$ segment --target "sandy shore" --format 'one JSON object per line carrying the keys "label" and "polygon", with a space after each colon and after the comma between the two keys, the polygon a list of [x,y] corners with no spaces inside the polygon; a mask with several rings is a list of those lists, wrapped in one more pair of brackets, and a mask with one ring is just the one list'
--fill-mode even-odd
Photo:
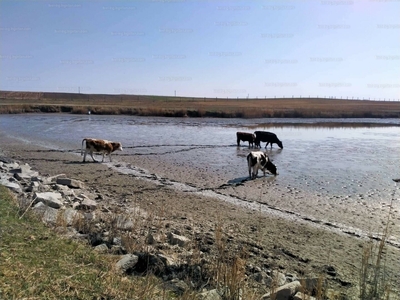
{"label": "sandy shore", "polygon": [[[44,149],[9,138],[0,132],[0,154],[27,163],[42,174],[54,175],[61,174],[83,181],[89,186],[105,196],[102,205],[109,205],[109,203],[133,203],[149,213],[160,216],[166,219],[211,231],[219,224],[223,226],[225,232],[229,237],[228,248],[236,249],[240,246],[248,252],[255,245],[262,251],[256,255],[249,256],[248,264],[256,265],[260,256],[269,257],[270,268],[276,268],[285,273],[294,273],[309,276],[325,276],[333,288],[343,290],[345,294],[356,295],[362,257],[363,247],[369,240],[316,224],[312,225],[294,216],[289,218],[265,209],[256,209],[250,200],[247,207],[204,194],[187,193],[183,190],[175,189],[168,183],[161,183],[150,178],[146,179],[134,175],[118,172],[108,164],[94,163],[82,163],[80,157],[72,153]],[[395,282],[400,282],[400,248],[389,244],[385,252],[387,271]],[[327,275],[327,266],[333,267],[336,274]],[[271,194],[270,202],[276,201],[276,195]],[[221,195],[230,194],[226,189]],[[322,205],[318,209],[330,209]]]}

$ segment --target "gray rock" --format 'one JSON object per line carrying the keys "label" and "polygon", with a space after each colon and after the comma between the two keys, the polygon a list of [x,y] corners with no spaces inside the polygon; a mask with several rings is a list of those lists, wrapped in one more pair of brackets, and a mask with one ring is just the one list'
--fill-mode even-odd
{"label": "gray rock", "polygon": [[273,295],[271,292],[263,295],[261,298],[263,300],[268,300],[272,299],[279,300],[288,300],[292,298],[297,292],[301,290],[301,285],[299,281],[294,281],[290,283],[289,283],[277,288],[273,293]]}
{"label": "gray rock", "polygon": [[198,300],[222,300],[222,297],[221,297],[216,289],[214,289],[212,290],[203,292],[197,295],[196,298]]}
{"label": "gray rock", "polygon": [[94,247],[94,250],[100,253],[107,253],[109,249],[107,245],[103,243],[104,244],[96,245],[98,246]]}
{"label": "gray rock", "polygon": [[48,192],[38,193],[39,192],[35,193],[35,197],[37,198],[37,201],[42,202],[48,206],[57,209],[63,206],[62,197],[62,196],[60,193],[56,192]]}
{"label": "gray rock", "polygon": [[4,178],[0,179],[0,185],[2,185],[6,187],[12,191],[18,193],[22,193],[22,189],[19,183],[14,182],[10,182],[10,181]]}
{"label": "gray rock", "polygon": [[313,300],[317,299],[309,295],[305,294],[304,294],[301,292],[297,292],[293,298],[293,300]]}
{"label": "gray rock", "polygon": [[32,211],[38,215],[44,223],[49,224],[55,224],[57,220],[58,216],[58,210],[54,208],[52,208],[46,205],[41,202],[38,202],[32,209]]}
{"label": "gray rock", "polygon": [[91,210],[96,209],[97,205],[97,202],[93,200],[88,199],[84,199],[76,208],[76,209],[85,210]]}
{"label": "gray rock", "polygon": [[124,255],[116,264],[116,269],[121,272],[124,273],[126,273],[133,269],[134,267],[137,263],[139,259],[138,256],[131,254],[126,254],[128,255]]}
{"label": "gray rock", "polygon": [[72,226],[74,223],[83,218],[83,215],[75,210],[71,208],[66,208],[62,214],[62,217],[64,221],[67,226]]}
{"label": "gray rock", "polygon": [[83,189],[85,187],[83,182],[74,179],[64,178],[57,178],[56,181],[57,184],[65,185],[69,187],[70,188],[79,188]]}
{"label": "gray rock", "polygon": [[181,294],[182,296],[185,291],[189,290],[189,286],[183,281],[179,279],[173,279],[165,283],[165,288],[168,290],[172,291],[176,294],[180,296]]}
{"label": "gray rock", "polygon": [[190,241],[191,240],[183,236],[178,235],[173,233],[169,233],[168,235],[169,243],[172,245],[179,245],[181,247],[185,247]]}

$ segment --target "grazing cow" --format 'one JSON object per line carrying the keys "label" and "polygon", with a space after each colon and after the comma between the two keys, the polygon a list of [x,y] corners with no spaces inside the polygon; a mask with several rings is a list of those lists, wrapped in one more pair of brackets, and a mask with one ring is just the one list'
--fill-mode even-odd
{"label": "grazing cow", "polygon": [[266,142],[265,148],[267,148],[267,147],[270,142],[272,150],[272,147],[273,143],[275,143],[282,149],[283,149],[283,145],[282,143],[275,134],[271,132],[261,131],[255,131],[254,133],[256,137],[255,139],[255,143],[256,147],[261,147],[260,141],[261,142]]}
{"label": "grazing cow", "polygon": [[86,142],[86,147],[83,159],[83,162],[85,162],[86,156],[89,152],[94,162],[96,162],[95,158],[93,156],[93,152],[97,153],[101,153],[103,154],[102,161],[103,163],[106,153],[110,158],[110,162],[112,162],[111,153],[117,150],[123,151],[122,150],[122,144],[118,142],[113,142],[105,140],[99,139],[84,138],[82,141],[81,155],[83,155],[83,147],[85,140]]}
{"label": "grazing cow", "polygon": [[236,133],[237,139],[237,146],[240,146],[240,141],[244,141],[242,142],[248,141],[249,143],[249,148],[254,146],[256,136],[255,135],[251,133],[242,132],[238,132]]}
{"label": "grazing cow", "polygon": [[272,163],[267,154],[261,151],[253,151],[248,154],[247,158],[249,175],[250,179],[252,179],[256,178],[258,174],[258,170],[261,169],[265,175],[266,170],[270,171],[272,174],[277,175],[277,170],[276,166]]}

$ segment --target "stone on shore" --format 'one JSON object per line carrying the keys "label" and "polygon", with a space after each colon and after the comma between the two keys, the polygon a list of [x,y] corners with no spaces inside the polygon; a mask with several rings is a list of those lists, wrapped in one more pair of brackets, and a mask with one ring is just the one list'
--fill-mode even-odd
{"label": "stone on shore", "polygon": [[131,269],[135,268],[134,267],[137,263],[139,259],[139,257],[135,255],[131,254],[126,254],[128,255],[124,255],[116,264],[116,269],[122,273],[128,273]]}
{"label": "stone on shore", "polygon": [[56,192],[44,192],[42,193],[35,193],[36,201],[38,202],[42,202],[48,206],[57,209],[63,207],[62,196],[60,193]]}

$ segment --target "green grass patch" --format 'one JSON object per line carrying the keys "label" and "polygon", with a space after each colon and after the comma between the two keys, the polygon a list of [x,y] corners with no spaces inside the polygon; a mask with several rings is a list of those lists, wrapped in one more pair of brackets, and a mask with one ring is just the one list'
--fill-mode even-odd
{"label": "green grass patch", "polygon": [[62,238],[29,213],[20,218],[21,213],[14,198],[5,187],[0,185],[0,299],[20,299],[24,298],[35,299],[161,299],[171,299],[166,291],[162,290],[159,280],[153,276],[141,277],[126,277],[118,274],[114,268],[115,263],[119,260],[119,256],[105,255],[99,254],[82,242]]}

